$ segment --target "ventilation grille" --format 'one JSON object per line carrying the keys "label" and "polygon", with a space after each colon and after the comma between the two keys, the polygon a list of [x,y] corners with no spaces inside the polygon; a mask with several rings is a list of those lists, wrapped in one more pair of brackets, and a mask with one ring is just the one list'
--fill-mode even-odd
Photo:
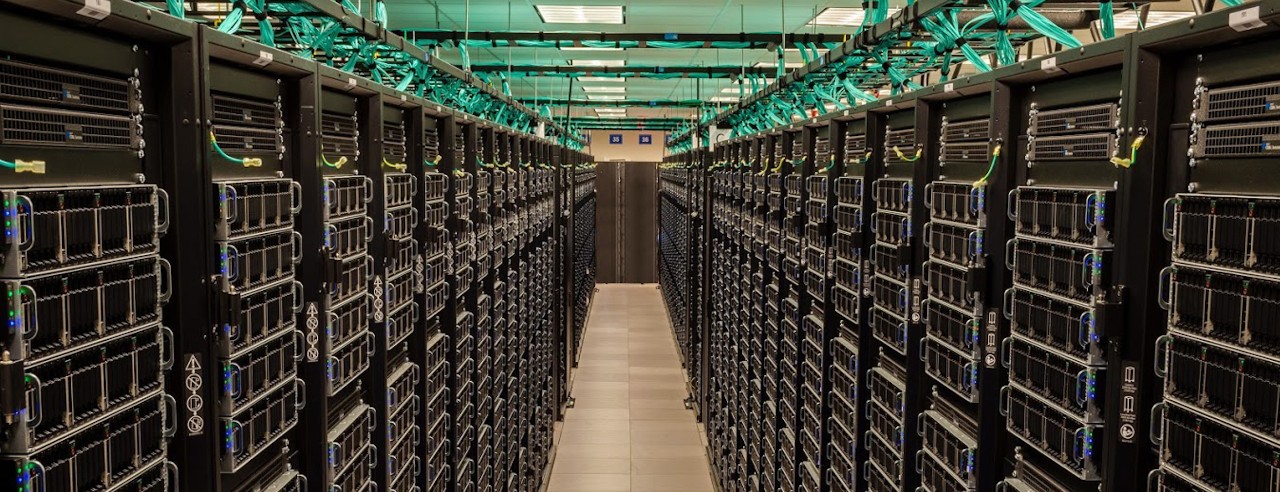
{"label": "ventilation grille", "polygon": [[282,119],[278,103],[246,99],[218,94],[214,94],[212,98],[213,102],[213,122],[216,124],[273,129],[282,127]]}
{"label": "ventilation grille", "polygon": [[402,124],[394,123],[384,123],[383,128],[383,154],[387,161],[394,163],[403,163],[407,162],[407,140],[405,131]]}
{"label": "ventilation grille", "polygon": [[131,90],[129,80],[109,78],[9,60],[0,60],[0,96],[28,101],[61,104],[82,108],[125,113],[132,112],[137,106],[137,91]]}
{"label": "ventilation grille", "polygon": [[1033,136],[1041,136],[1115,129],[1118,125],[1119,109],[1115,102],[1095,105],[1034,112],[1030,115],[1030,127],[1028,133]]}
{"label": "ventilation grille", "polygon": [[990,140],[990,119],[981,119],[956,122],[949,122],[943,126],[942,133],[942,142],[954,142],[970,140]]}
{"label": "ventilation grille", "polygon": [[1194,149],[1195,157],[1266,157],[1280,155],[1280,122],[1252,123],[1210,126],[1201,130],[1201,136],[1196,140]]}
{"label": "ventilation grille", "polygon": [[282,137],[277,130],[252,127],[224,126],[214,126],[213,130],[218,146],[225,152],[232,155],[237,155],[261,153],[278,153],[282,151]]}
{"label": "ventilation grille", "polygon": [[847,135],[845,143],[845,154],[846,162],[860,162],[864,157],[867,151],[866,139],[865,135]]}
{"label": "ventilation grille", "polygon": [[885,148],[890,151],[895,146],[904,151],[909,148],[914,148],[915,144],[915,133],[913,128],[898,130],[890,130],[886,132]]}
{"label": "ventilation grille", "polygon": [[425,129],[423,133],[423,140],[424,160],[427,162],[434,162],[439,155],[440,143],[439,133],[436,129],[432,128],[430,129]]}
{"label": "ventilation grille", "polygon": [[831,155],[831,148],[829,139],[825,137],[817,137],[815,140],[815,148],[814,152],[815,156],[814,163],[816,167],[821,168],[830,163]]}
{"label": "ventilation grille", "polygon": [[985,141],[977,142],[961,142],[957,143],[945,142],[941,145],[941,162],[986,162],[988,159],[988,143]]}
{"label": "ventilation grille", "polygon": [[351,116],[331,113],[323,113],[321,120],[321,150],[326,159],[335,159],[339,157],[357,158],[359,154],[357,138],[358,134],[355,118]]}
{"label": "ventilation grille", "polygon": [[1239,119],[1280,114],[1280,81],[1213,89],[1206,92],[1199,101],[1196,113],[1197,121],[1204,122],[1231,119]]}
{"label": "ventilation grille", "polygon": [[0,104],[0,144],[25,144],[122,149],[137,149],[141,147],[140,129],[131,117],[87,113],[67,110]]}
{"label": "ventilation grille", "polygon": [[1028,159],[1033,160],[1106,160],[1116,154],[1116,136],[1111,133],[1100,133],[1099,134],[1073,135],[1035,138],[1030,141],[1028,151]]}

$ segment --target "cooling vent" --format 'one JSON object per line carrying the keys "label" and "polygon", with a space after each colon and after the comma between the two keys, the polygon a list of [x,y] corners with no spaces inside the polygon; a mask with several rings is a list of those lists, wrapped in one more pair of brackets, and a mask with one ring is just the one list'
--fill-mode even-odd
{"label": "cooling vent", "polygon": [[282,117],[278,106],[273,102],[257,101],[218,94],[214,94],[212,98],[213,102],[213,121],[215,125],[226,125],[273,129],[282,127]]}
{"label": "cooling vent", "polygon": [[386,160],[393,163],[402,163],[407,162],[407,145],[406,134],[403,125],[398,123],[384,123],[383,128],[383,153]]}
{"label": "cooling vent", "polygon": [[980,142],[961,142],[953,143],[948,141],[941,144],[941,162],[986,162],[988,158],[988,143],[984,141]]}
{"label": "cooling vent", "polygon": [[423,138],[424,160],[427,162],[433,162],[439,155],[439,149],[440,145],[439,134],[436,129],[425,129],[423,133]]}
{"label": "cooling vent", "polygon": [[1116,147],[1116,136],[1110,132],[1100,134],[1070,135],[1034,138],[1030,141],[1028,151],[1028,159],[1042,161],[1063,160],[1105,160],[1115,155]]}
{"label": "cooling vent", "polygon": [[990,119],[981,119],[956,122],[949,122],[943,126],[942,133],[942,140],[945,142],[955,142],[969,140],[990,140]]}
{"label": "cooling vent", "polygon": [[0,96],[34,102],[55,103],[87,109],[126,113],[134,111],[138,107],[137,90],[131,90],[129,80],[103,77],[9,60],[0,60]]}
{"label": "cooling vent", "polygon": [[357,139],[358,135],[355,118],[349,115],[336,114],[327,112],[322,114],[321,123],[321,153],[328,159],[335,159],[339,157],[357,158],[359,154],[358,143]]}
{"label": "cooling vent", "polygon": [[67,110],[0,104],[0,144],[26,144],[137,150],[141,148],[140,128],[131,117],[87,113]]}
{"label": "cooling vent", "polygon": [[863,158],[867,151],[865,135],[847,135],[845,143],[845,150],[846,160],[853,162],[859,161]]}
{"label": "cooling vent", "polygon": [[1030,117],[1030,126],[1028,134],[1032,136],[1042,136],[1116,129],[1119,123],[1119,106],[1114,103],[1094,105],[1033,112]]}
{"label": "cooling vent", "polygon": [[891,150],[895,145],[904,151],[909,148],[914,148],[915,144],[915,133],[913,128],[898,130],[891,130],[886,132],[885,148]]}
{"label": "cooling vent", "polygon": [[1267,157],[1280,155],[1280,122],[1251,123],[1209,126],[1201,130],[1194,147],[1194,157],[1200,158],[1211,157]]}
{"label": "cooling vent", "polygon": [[264,153],[277,154],[283,151],[282,137],[278,130],[252,127],[223,126],[213,126],[213,131],[218,145],[223,151],[231,155],[260,154]]}
{"label": "cooling vent", "polygon": [[1232,119],[1242,119],[1280,114],[1280,81],[1220,88],[1208,90],[1199,99],[1196,112],[1196,121],[1205,122]]}

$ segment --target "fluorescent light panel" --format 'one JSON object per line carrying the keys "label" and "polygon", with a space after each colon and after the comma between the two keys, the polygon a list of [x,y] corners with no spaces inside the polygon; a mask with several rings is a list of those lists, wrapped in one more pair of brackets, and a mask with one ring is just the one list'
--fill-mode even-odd
{"label": "fluorescent light panel", "polygon": [[626,88],[621,86],[583,86],[582,88],[584,92],[611,93],[624,93],[626,90]]}
{"label": "fluorescent light panel", "polygon": [[582,6],[560,5],[535,5],[536,10],[544,23],[595,24],[624,24],[624,8],[620,6]]}
{"label": "fluorescent light panel", "polygon": [[[1143,25],[1147,28],[1166,23],[1181,20],[1195,15],[1194,12],[1156,11],[1153,10],[1148,13],[1147,20]],[[1138,12],[1134,10],[1130,10],[1114,15],[1115,25],[1116,29],[1134,30],[1138,29],[1139,23]]]}
{"label": "fluorescent light panel", "polygon": [[734,103],[739,102],[739,98],[737,97],[718,96],[710,98],[709,102],[730,103]]}
{"label": "fluorescent light panel", "polygon": [[624,113],[627,111],[626,108],[616,108],[603,107],[599,108],[594,108],[595,112],[600,113]]}
{"label": "fluorescent light panel", "polygon": [[565,51],[623,51],[624,49],[620,47],[561,47],[560,50]]}
{"label": "fluorescent light panel", "polygon": [[594,59],[590,60],[582,59],[570,59],[568,63],[572,66],[597,67],[621,67],[625,65],[625,60],[600,60]]}
{"label": "fluorescent light panel", "polygon": [[[754,67],[759,68],[775,68],[777,65],[776,61],[772,62],[760,62],[755,64]],[[801,62],[784,62],[784,68],[789,69],[802,67],[804,64]]]}
{"label": "fluorescent light panel", "polygon": [[600,114],[596,117],[603,119],[620,119],[628,117],[624,114]]}
{"label": "fluorescent light panel", "polygon": [[588,100],[613,101],[625,100],[625,96],[621,95],[615,95],[593,94],[589,94],[586,96]]}
{"label": "fluorescent light panel", "polygon": [[577,77],[578,82],[592,82],[615,83],[621,83],[626,82],[627,78],[625,77],[611,77],[589,76]]}
{"label": "fluorescent light panel", "polygon": [[[808,25],[821,26],[830,26],[853,27],[860,26],[864,20],[865,12],[862,8],[831,7],[825,9],[809,22]],[[901,9],[891,8],[888,11],[890,16],[895,14]]]}

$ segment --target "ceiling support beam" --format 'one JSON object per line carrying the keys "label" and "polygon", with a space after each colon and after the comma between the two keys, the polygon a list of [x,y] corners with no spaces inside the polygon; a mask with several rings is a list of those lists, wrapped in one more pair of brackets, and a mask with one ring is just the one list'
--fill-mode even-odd
{"label": "ceiling support beam", "polygon": [[615,67],[520,65],[472,65],[471,72],[510,72],[516,75],[533,76],[632,76],[643,77],[647,74],[682,74],[687,77],[701,74],[705,78],[726,78],[742,74],[764,75],[771,77],[776,75],[776,67],[751,67],[729,66],[706,67],[690,66],[631,66]]}
{"label": "ceiling support beam", "polygon": [[[558,47],[582,47],[581,41],[613,43],[626,42],[640,42],[639,48],[646,48],[648,42],[701,42],[704,48],[712,48],[711,43],[718,42],[750,43],[749,49],[775,49],[782,35],[778,33],[616,33],[592,32],[476,32],[451,31],[403,29],[395,32],[422,45],[424,41],[455,42],[464,40],[479,41],[527,41],[556,42]],[[847,34],[817,33],[788,33],[787,38],[787,48],[797,43],[841,43],[850,39]]]}
{"label": "ceiling support beam", "polygon": [[537,105],[567,106],[571,104],[574,108],[581,107],[640,107],[663,108],[695,108],[703,106],[705,102],[697,99],[685,100],[630,100],[612,101],[608,100],[562,99],[530,98],[516,98],[528,104]]}

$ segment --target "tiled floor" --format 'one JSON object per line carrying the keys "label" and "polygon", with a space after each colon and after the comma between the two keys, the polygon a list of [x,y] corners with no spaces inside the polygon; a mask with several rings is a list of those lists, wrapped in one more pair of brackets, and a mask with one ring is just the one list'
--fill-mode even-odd
{"label": "tiled floor", "polygon": [[550,482],[550,492],[595,492],[628,491],[699,492],[713,490],[702,437],[692,411],[684,409],[683,400],[687,394],[679,357],[656,285],[604,284],[596,295],[572,392],[577,404],[567,411]]}

